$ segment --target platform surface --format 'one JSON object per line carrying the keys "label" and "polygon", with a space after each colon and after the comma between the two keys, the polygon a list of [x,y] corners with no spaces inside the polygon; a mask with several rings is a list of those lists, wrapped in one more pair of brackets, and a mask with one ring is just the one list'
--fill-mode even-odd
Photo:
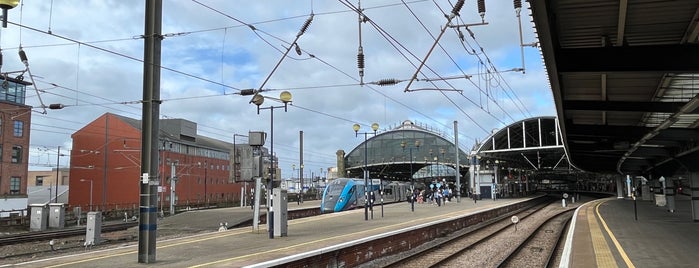
{"label": "platform surface", "polygon": [[[220,232],[209,232],[175,239],[157,240],[156,261],[146,265],[156,267],[241,267],[323,248],[424,223],[470,214],[524,200],[520,199],[480,200],[474,204],[473,200],[462,199],[460,203],[453,201],[440,207],[429,204],[415,204],[415,212],[411,211],[410,204],[405,202],[383,206],[383,216],[380,205],[374,206],[373,219],[365,220],[364,209],[360,209],[288,221],[288,236],[270,239],[265,224],[256,231],[249,227],[232,229]],[[138,263],[138,243],[130,243],[117,247],[92,251],[23,263],[21,267],[133,267],[145,264]],[[162,228],[198,228],[191,226],[209,222],[214,226],[229,215],[249,213],[251,218],[252,212],[249,207],[204,211],[199,211],[191,216],[179,215],[163,221]],[[294,203],[288,209],[293,209]]]}
{"label": "platform surface", "polygon": [[[677,196],[675,212],[669,212],[667,208],[658,206],[650,201],[610,198],[591,202],[580,208],[576,217],[575,231],[571,242],[572,250],[568,267],[699,267],[699,223],[692,221],[690,197],[685,196]],[[634,211],[634,202],[636,207]]]}

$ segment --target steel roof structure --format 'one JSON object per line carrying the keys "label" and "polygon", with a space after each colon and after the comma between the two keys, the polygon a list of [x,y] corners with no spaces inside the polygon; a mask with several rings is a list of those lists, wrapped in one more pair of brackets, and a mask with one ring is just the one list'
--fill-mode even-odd
{"label": "steel roof structure", "polygon": [[563,140],[558,128],[558,120],[552,116],[544,116],[525,119],[511,124],[495,132],[481,142],[472,155],[480,157],[480,164],[498,161],[500,167],[515,168],[540,172],[549,172],[568,173],[572,170],[564,150]]}
{"label": "steel roof structure", "polygon": [[[407,119],[399,126],[388,131],[368,136],[366,141],[362,142],[345,156],[344,160],[347,176],[360,178],[364,169],[369,170],[372,178],[376,177],[407,180],[411,178],[418,178],[421,169],[432,166],[447,166],[455,169],[456,163],[456,147],[454,143],[438,133],[418,125]],[[459,169],[463,175],[468,169],[468,154],[459,149]],[[446,171],[442,175],[447,175]]]}
{"label": "steel roof structure", "polygon": [[554,98],[566,149],[573,165],[586,171],[631,174],[653,173],[671,175],[679,171],[699,171],[699,117],[699,0],[654,1],[646,0],[529,0],[533,21]]}

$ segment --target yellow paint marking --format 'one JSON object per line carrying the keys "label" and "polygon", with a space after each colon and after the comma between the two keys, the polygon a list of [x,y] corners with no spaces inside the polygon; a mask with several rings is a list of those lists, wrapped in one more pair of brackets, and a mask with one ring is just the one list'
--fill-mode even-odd
{"label": "yellow paint marking", "polygon": [[628,268],[635,268],[635,267],[613,234],[602,217],[599,212],[599,207],[600,205],[609,200],[605,200],[605,201],[598,203],[595,208],[597,216],[598,216],[602,224],[610,238],[613,242],[622,258],[626,264]]}
{"label": "yellow paint marking", "polygon": [[[207,263],[203,263],[195,266],[189,266],[192,268],[201,267],[228,262],[240,259],[259,255],[264,254],[268,254],[272,252],[276,252],[291,249],[309,244],[312,244],[317,242],[329,240],[357,234],[360,233],[369,233],[367,232],[383,229],[390,229],[394,230],[398,226],[403,225],[407,222],[396,224],[359,232],[326,238],[307,242],[282,248],[280,248],[263,252],[257,253],[225,259],[223,259]],[[408,223],[422,221],[426,219],[431,220],[435,220],[440,218],[444,218],[445,215],[449,217],[456,216],[462,216],[464,211],[456,211],[442,215],[438,215],[430,217],[417,219],[409,221]]]}
{"label": "yellow paint marking", "polygon": [[590,233],[592,240],[593,248],[595,253],[596,263],[598,267],[618,267],[615,260],[602,232],[596,219],[592,212],[593,208],[590,206],[585,210],[588,210],[587,217]]}
{"label": "yellow paint marking", "polygon": [[[203,234],[204,238],[191,240],[187,239],[192,237],[185,237],[172,240],[176,240],[186,239],[188,240],[155,247],[160,249],[212,240],[249,232],[248,228],[242,228],[229,232],[211,233]],[[273,252],[291,249],[314,243],[343,237],[358,234],[356,233],[331,237],[297,244],[282,248],[225,259],[193,266],[191,267],[201,267],[234,260],[266,254]],[[445,214],[411,220],[407,223],[417,222],[418,225],[425,220],[431,220],[444,219],[452,217],[462,216],[487,210],[497,205],[503,204],[489,204],[488,206],[480,207],[475,211],[456,211]],[[83,259],[71,262],[63,263],[44,267],[60,267],[115,257],[131,254],[137,254],[138,250],[128,250],[130,251],[119,253],[114,253],[107,255]],[[298,224],[314,221],[324,220],[326,217],[309,217],[302,220],[294,220],[289,222],[289,225]],[[367,233],[374,230],[389,229],[394,229],[398,226],[403,225],[407,222],[404,222],[396,224],[359,232],[360,233]],[[338,212],[338,215],[329,215],[328,217],[333,217],[340,216]],[[128,247],[134,247],[137,245],[132,245]],[[167,243],[167,240],[162,242]]]}

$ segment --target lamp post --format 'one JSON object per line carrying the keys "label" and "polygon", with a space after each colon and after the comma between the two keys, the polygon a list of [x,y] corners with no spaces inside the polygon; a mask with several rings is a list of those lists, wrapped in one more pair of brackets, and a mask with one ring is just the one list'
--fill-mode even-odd
{"label": "lamp post", "polygon": [[[445,154],[445,150],[444,148],[440,148],[439,150],[442,156],[442,165],[446,164]],[[441,166],[439,166],[439,176],[442,176],[442,171],[445,169]],[[446,180],[445,182],[445,189],[446,187]]]}
{"label": "lamp post", "polygon": [[[274,154],[274,121],[273,112],[275,108],[283,108],[286,113],[288,105],[292,100],[292,96],[291,93],[287,91],[282,91],[278,100],[282,102],[284,106],[270,106],[261,108],[260,105],[262,105],[266,97],[263,96],[258,93],[254,95],[250,102],[257,106],[257,111],[258,115],[261,109],[270,109],[270,176],[267,184],[268,200],[268,204],[271,204],[267,207],[268,211],[268,224],[269,238],[274,239],[274,213],[272,205],[273,189],[273,181],[275,177]],[[300,169],[304,169],[302,165]]]}
{"label": "lamp post", "polygon": [[84,182],[89,181],[90,185],[90,211],[92,211],[93,207],[93,182],[90,178],[90,180],[84,179],[80,179],[81,182]]}
{"label": "lamp post", "polygon": [[207,179],[208,167],[208,163],[205,159],[204,164],[204,189],[205,197],[204,195],[205,201],[205,206],[208,207],[208,198],[207,183],[208,185]]}
{"label": "lamp post", "polygon": [[[409,150],[410,154],[410,170],[411,190],[411,194],[410,199],[411,197],[411,211],[414,211],[414,204],[415,200],[414,195],[415,197],[414,191],[415,191],[414,187],[413,168],[413,157],[412,150],[415,149],[419,150],[420,142],[419,140],[415,140],[414,147],[408,147],[407,149]],[[408,144],[404,141],[401,142],[401,147],[405,150]]]}
{"label": "lamp post", "polygon": [[[295,169],[296,165],[294,164],[292,164],[292,173],[291,178],[293,182],[293,177],[295,174]],[[300,186],[300,181],[299,184]],[[294,187],[296,187],[295,185]]]}
{"label": "lamp post", "polygon": [[60,182],[59,183],[60,176],[59,178],[60,161],[60,157],[66,155],[61,154],[60,151],[60,146],[58,146],[56,168],[56,178],[55,197],[55,202],[58,203],[58,190]]}
{"label": "lamp post", "polygon": [[19,0],[3,0],[1,1],[0,2],[0,7],[2,10],[2,26],[3,28],[7,28],[7,24],[8,10],[13,8],[17,6],[19,4]]}
{"label": "lamp post", "polygon": [[[372,132],[363,132],[364,136],[364,172],[363,170],[364,181],[365,207],[364,205],[365,211],[365,221],[369,220],[368,219],[368,208],[369,204],[368,204],[370,196],[368,190],[369,182],[368,159],[367,134],[372,134]],[[359,133],[361,126],[358,124],[354,124],[353,129],[355,133],[356,138]],[[371,128],[373,130],[373,134],[376,135],[376,131],[377,131],[379,127],[378,123],[372,123]],[[373,209],[372,211],[372,220],[373,218]],[[373,187],[372,188],[373,191]]]}
{"label": "lamp post", "polygon": [[304,165],[302,164],[300,164],[299,175],[299,179],[301,183],[301,187],[300,191],[301,195],[300,200],[301,198],[301,203],[303,203],[304,191],[303,193],[304,187],[305,182],[303,176],[303,171]]}
{"label": "lamp post", "polygon": [[325,179],[323,177],[323,168],[320,168],[320,179],[318,181],[319,186],[321,181],[323,182],[323,186],[325,186]]}

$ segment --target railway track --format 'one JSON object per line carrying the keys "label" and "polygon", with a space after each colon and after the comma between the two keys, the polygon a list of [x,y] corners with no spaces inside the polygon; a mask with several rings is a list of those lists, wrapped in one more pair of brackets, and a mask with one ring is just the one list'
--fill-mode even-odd
{"label": "railway track", "polygon": [[[0,246],[31,242],[41,241],[74,236],[85,235],[86,230],[84,226],[82,227],[74,227],[66,229],[35,232],[30,232],[10,235],[0,236]],[[131,227],[137,226],[139,222],[124,222],[120,223],[109,223],[101,225],[101,232],[109,232],[125,230]]]}
{"label": "railway track", "polygon": [[555,266],[554,260],[556,249],[558,248],[566,229],[570,222],[574,213],[574,210],[564,210],[553,216],[540,225],[535,232],[530,233],[526,240],[522,243],[509,255],[498,264],[497,267],[551,267]]}
{"label": "railway track", "polygon": [[[532,246],[537,243],[550,244],[557,244],[566,222],[563,218],[572,216],[572,209],[568,208],[563,209],[554,202],[533,207],[517,214],[518,224],[514,225],[511,217],[503,217],[495,220],[450,236],[410,253],[406,253],[401,257],[384,264],[388,267],[545,267],[553,255],[554,246],[545,250],[539,244]],[[544,265],[532,264],[519,264],[521,259],[527,259],[527,254],[534,250],[539,255],[547,255],[539,259],[545,259]],[[537,239],[535,234],[544,233],[543,237],[550,237],[550,233],[558,234],[556,241]],[[560,229],[560,231],[550,232],[554,229]]]}

